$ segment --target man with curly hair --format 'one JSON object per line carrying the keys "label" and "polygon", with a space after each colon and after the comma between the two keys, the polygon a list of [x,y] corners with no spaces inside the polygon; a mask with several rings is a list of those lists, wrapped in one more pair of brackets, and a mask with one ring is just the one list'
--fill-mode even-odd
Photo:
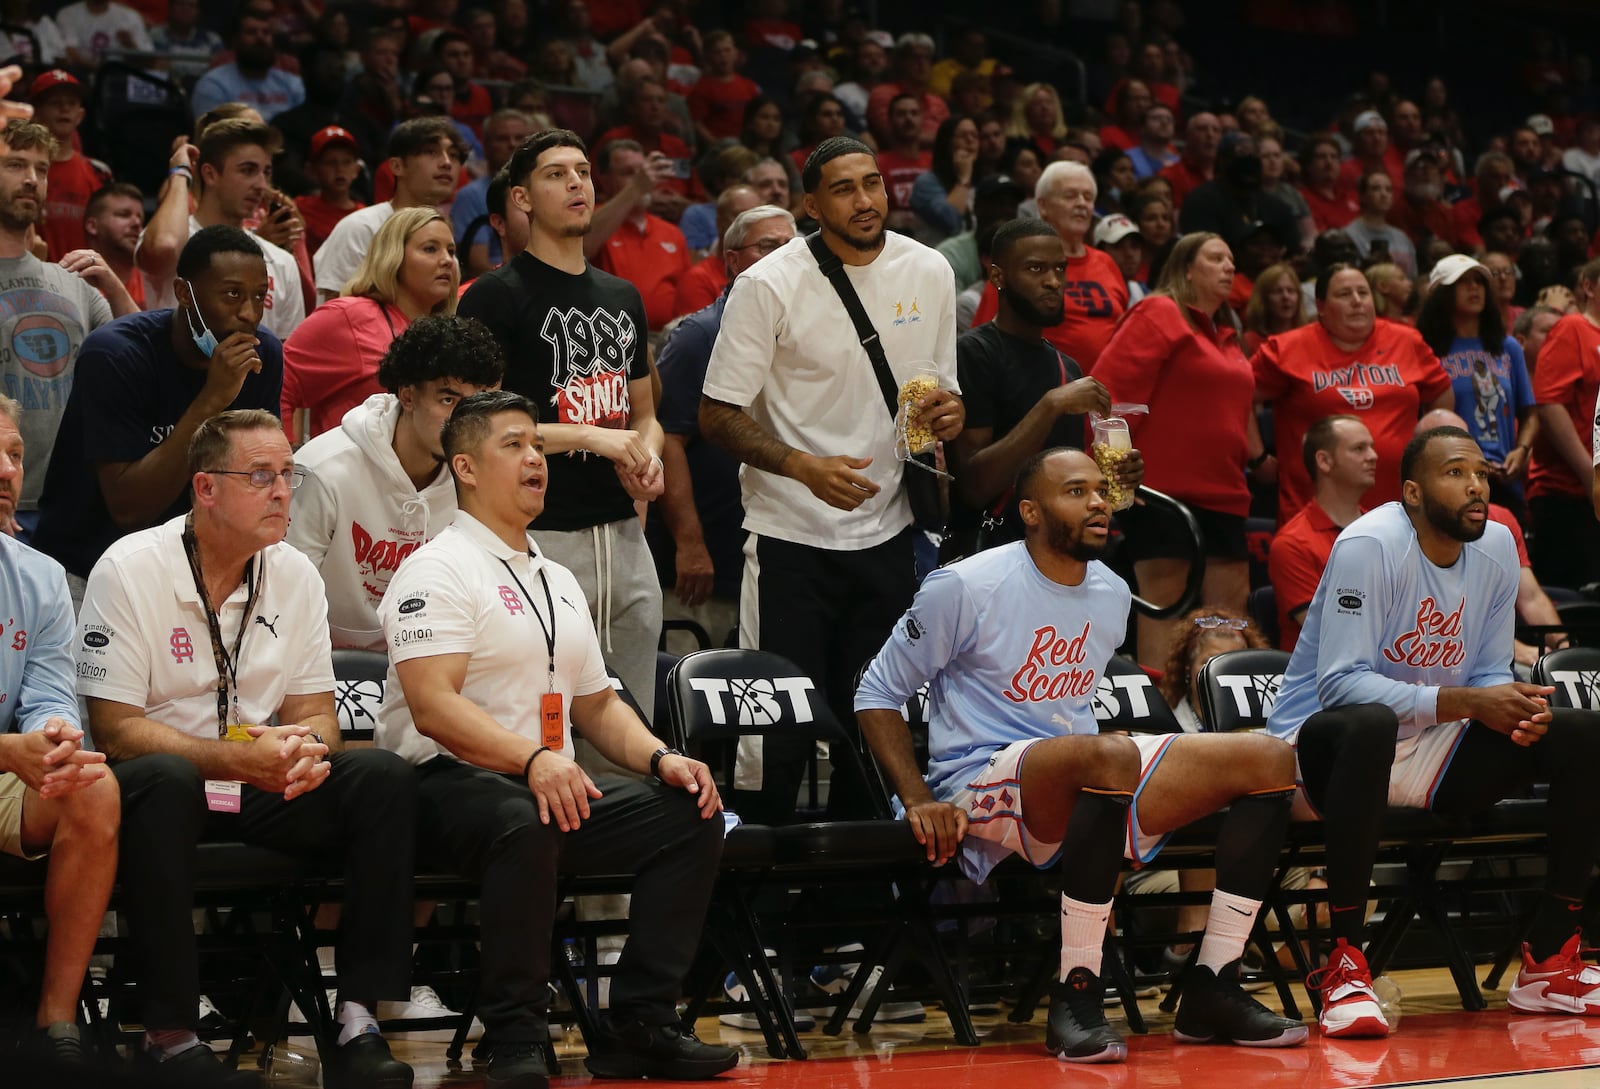
{"label": "man with curly hair", "polygon": [[345,414],[341,426],[315,437],[298,452],[297,465],[306,470],[306,480],[295,496],[294,516],[286,540],[314,561],[327,586],[332,645],[382,651],[385,643],[376,610],[401,560],[448,525],[456,512],[455,493],[441,447],[441,430],[457,402],[474,393],[499,387],[505,364],[498,343],[484,326],[472,318],[421,317],[394,340],[379,365],[378,380],[389,392],[372,396]]}

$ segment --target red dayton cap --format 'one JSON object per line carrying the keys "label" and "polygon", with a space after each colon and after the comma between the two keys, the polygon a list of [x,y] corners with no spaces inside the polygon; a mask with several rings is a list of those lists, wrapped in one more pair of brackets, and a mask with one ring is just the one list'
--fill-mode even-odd
{"label": "red dayton cap", "polygon": [[315,158],[331,145],[338,144],[344,144],[354,150],[358,150],[358,145],[352,134],[342,127],[335,125],[330,125],[317,131],[311,139],[309,147],[309,157]]}
{"label": "red dayton cap", "polygon": [[65,87],[71,88],[81,96],[86,92],[81,82],[69,72],[59,69],[53,69],[44,72],[35,78],[30,85],[28,95],[29,99],[36,100],[53,89]]}

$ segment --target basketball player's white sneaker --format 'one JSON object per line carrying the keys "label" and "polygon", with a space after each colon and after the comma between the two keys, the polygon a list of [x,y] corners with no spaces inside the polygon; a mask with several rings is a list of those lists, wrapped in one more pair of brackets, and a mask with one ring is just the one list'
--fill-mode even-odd
{"label": "basketball player's white sneaker", "polygon": [[1369,967],[1361,951],[1339,937],[1325,967],[1307,975],[1306,988],[1321,991],[1323,1004],[1319,1016],[1319,1025],[1324,1036],[1340,1038],[1368,1037],[1377,1038],[1388,1036],[1389,1028],[1374,991]]}
{"label": "basketball player's white sneaker", "polygon": [[1514,1010],[1526,1013],[1558,1013],[1600,1016],[1600,969],[1582,960],[1579,935],[1575,932],[1556,954],[1537,963],[1532,959],[1527,943],[1523,943],[1523,963],[1516,980],[1508,994],[1508,1005]]}

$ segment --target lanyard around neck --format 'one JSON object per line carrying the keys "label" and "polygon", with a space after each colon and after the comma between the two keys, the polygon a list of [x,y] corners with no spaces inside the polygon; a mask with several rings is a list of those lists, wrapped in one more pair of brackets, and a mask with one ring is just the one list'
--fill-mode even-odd
{"label": "lanyard around neck", "polygon": [[236,712],[238,687],[237,677],[243,638],[256,604],[266,565],[261,564],[260,577],[256,577],[256,557],[252,557],[245,568],[245,580],[250,589],[231,653],[226,647],[222,637],[218,614],[211,606],[202,571],[191,511],[186,519],[182,535],[182,541],[191,572],[206,619],[217,672],[216,693],[219,738],[228,736],[230,696]]}
{"label": "lanyard around neck", "polygon": [[556,671],[555,657],[556,651],[556,618],[552,596],[545,573],[542,568],[538,571],[550,618],[548,626],[537,609],[533,599],[507,561],[502,557],[501,562],[516,584],[528,606],[538,622],[545,639],[548,657],[549,691],[554,692]]}

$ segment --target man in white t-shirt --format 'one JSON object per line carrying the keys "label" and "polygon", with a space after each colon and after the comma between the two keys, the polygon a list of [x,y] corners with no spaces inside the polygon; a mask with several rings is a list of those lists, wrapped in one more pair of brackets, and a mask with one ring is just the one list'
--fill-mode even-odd
{"label": "man in white t-shirt", "polygon": [[396,211],[411,207],[433,207],[448,201],[454,191],[459,169],[466,156],[466,147],[450,119],[443,117],[418,117],[402,123],[391,134],[388,145],[388,161],[396,182],[393,198],[354,212],[341,219],[314,255],[315,282],[320,301],[340,296],[346,283],[359,268],[378,230]]}
{"label": "man in white t-shirt", "polygon": [[[736,1065],[737,1051],[701,1043],[679,1022],[674,1004],[695,954],[723,846],[722,804],[708,769],[659,741],[611,687],[585,596],[573,573],[544,557],[527,527],[544,509],[546,470],[535,404],[518,394],[497,390],[468,397],[453,411],[442,440],[460,506],[455,522],[406,560],[379,608],[391,662],[376,742],[416,764],[423,849],[480,882],[482,968],[478,1012],[493,1043],[487,1085],[542,1089],[548,1081],[546,1011],[558,861],[571,873],[635,873],[629,938],[611,981],[609,1007],[590,1046],[587,1068],[597,1077],[709,1078]],[[574,760],[574,729],[605,757],[639,779],[587,775]]]}
{"label": "man in white t-shirt", "polygon": [[[781,654],[813,677],[842,722],[851,722],[854,678],[910,602],[915,589],[911,511],[901,491],[903,464],[896,456],[896,429],[867,351],[859,345],[850,316],[805,239],[796,238],[744,273],[732,285],[704,383],[699,422],[702,433],[745,463],[741,473],[747,538],[740,618],[740,643]],[[878,335],[897,387],[918,374],[931,374],[937,388],[919,397],[921,423],[946,442],[961,432],[965,411],[956,391],[954,284],[948,263],[935,251],[885,229],[888,211],[884,179],[873,151],[854,139],[839,137],[819,143],[804,168],[805,212],[819,223],[826,251],[838,259]],[[792,819],[797,792],[812,746],[768,737],[743,746],[731,805],[747,822],[779,824]],[[835,781],[829,806],[838,811],[862,803],[864,788]]]}
{"label": "man in white t-shirt", "polygon": [[440,432],[456,404],[471,394],[498,387],[505,367],[499,345],[478,321],[451,316],[427,316],[414,321],[389,347],[378,367],[378,382],[391,392],[372,396],[345,414],[341,426],[316,437],[299,450],[297,462],[306,472],[286,539],[315,563],[327,587],[329,622],[333,645],[380,651],[386,646],[377,614],[379,603],[401,562],[450,523],[456,511],[455,490],[444,460]]}
{"label": "man in white t-shirt", "polygon": [[[201,136],[198,145],[186,144],[174,152],[167,189],[140,239],[134,260],[146,277],[146,310],[168,309],[177,305],[172,282],[178,258],[189,238],[204,227],[219,225],[242,227],[261,207],[271,187],[272,159],[282,142],[275,130],[243,117],[214,122]],[[269,279],[266,307],[260,324],[283,340],[304,320],[306,312],[298,266],[293,255],[256,234],[266,262]],[[190,214],[190,187],[198,181],[200,194]]]}
{"label": "man in white t-shirt", "polygon": [[56,23],[65,42],[69,63],[86,68],[98,68],[107,53],[113,51],[136,51],[149,52],[153,48],[142,18],[132,7],[109,0],[80,0],[61,9],[56,15]]}
{"label": "man in white t-shirt", "polygon": [[377,1000],[405,998],[409,990],[415,782],[402,761],[380,750],[344,752],[339,738],[323,584],[308,559],[283,542],[292,490],[301,477],[277,418],[262,410],[242,410],[215,415],[196,430],[188,448],[193,512],[121,539],[102,556],[90,576],[79,624],[78,692],[87,700],[91,737],[113,761],[124,790],[121,885],[145,1027],[145,1050],[178,1080],[219,1082],[225,1077],[211,1051],[195,1037],[199,987],[193,921],[195,845],[211,838],[265,845],[342,871],[346,889],[338,949],[340,1047],[324,1054],[344,1085],[410,1087],[410,1069],[391,1057],[373,1016]]}

